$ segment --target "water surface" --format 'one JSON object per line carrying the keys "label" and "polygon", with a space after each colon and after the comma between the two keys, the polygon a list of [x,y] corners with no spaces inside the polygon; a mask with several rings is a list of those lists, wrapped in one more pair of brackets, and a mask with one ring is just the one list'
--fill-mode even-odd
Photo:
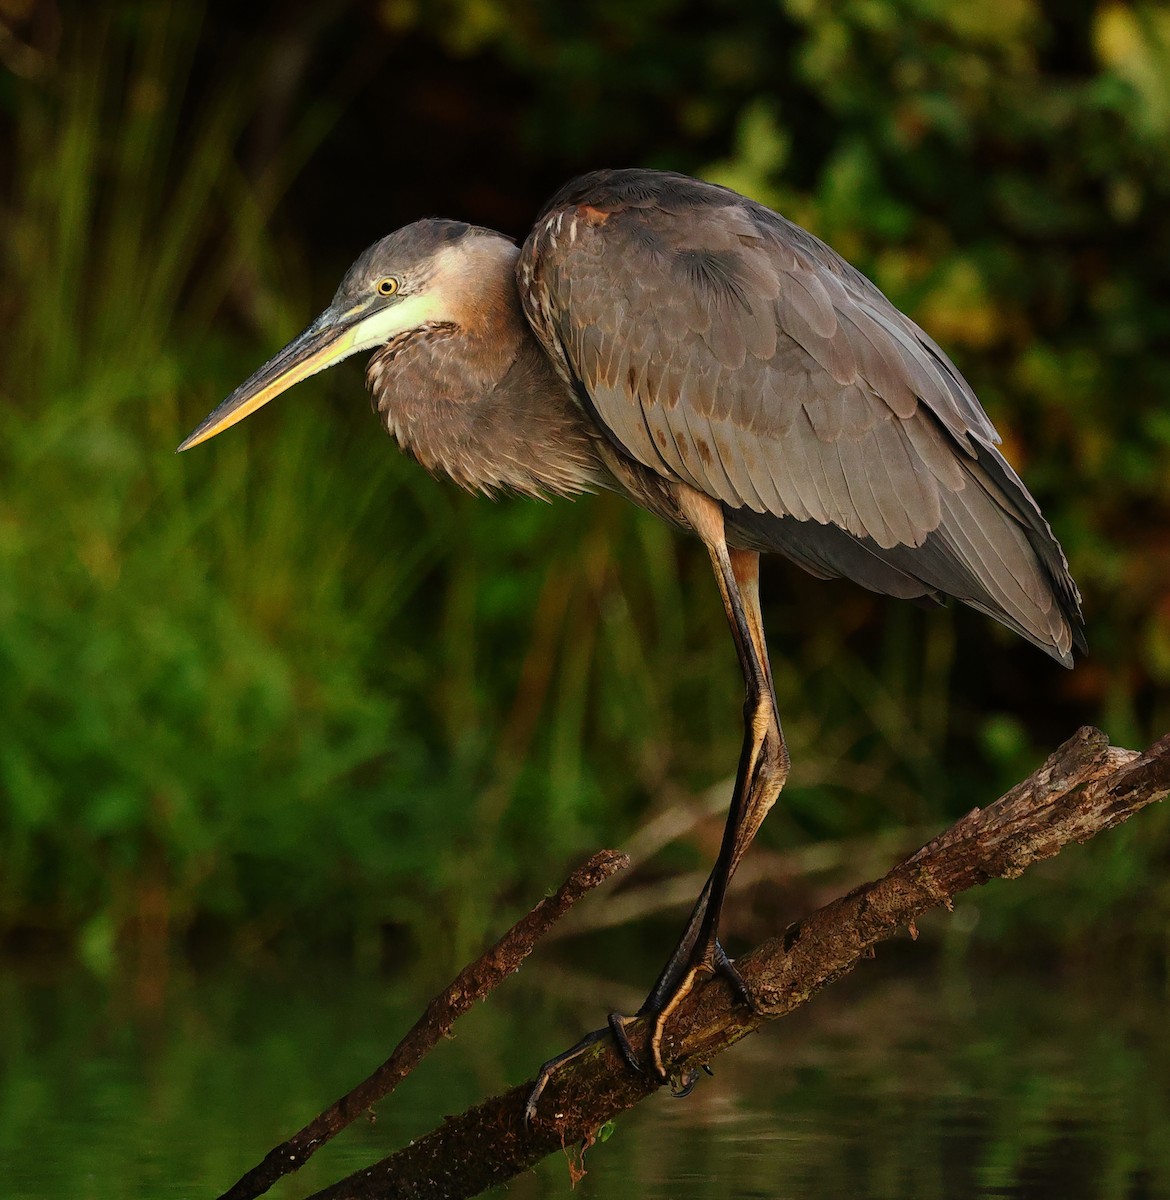
{"label": "water surface", "polygon": [[[1167,1001],[1161,989],[1114,985],[1109,979],[1069,981],[1020,971],[904,973],[886,963],[867,969],[719,1060],[717,1074],[683,1102],[662,1094],[620,1118],[611,1140],[590,1150],[576,1197],[687,1199],[726,1197],[1104,1198],[1170,1199],[1170,1055],[1163,1032]],[[266,1151],[378,1064],[428,996],[423,991],[320,968],[312,977],[277,977],[246,971],[172,975],[164,989],[114,988],[77,972],[40,977],[8,969],[0,983],[0,1197],[104,1200],[215,1196]],[[567,1043],[612,1001],[628,1001],[618,988],[528,970],[473,1013],[371,1121],[353,1127],[270,1194],[298,1198],[383,1155],[469,1103],[529,1076],[538,1057]],[[523,1199],[569,1194],[568,1164],[555,1156],[506,1192]]]}

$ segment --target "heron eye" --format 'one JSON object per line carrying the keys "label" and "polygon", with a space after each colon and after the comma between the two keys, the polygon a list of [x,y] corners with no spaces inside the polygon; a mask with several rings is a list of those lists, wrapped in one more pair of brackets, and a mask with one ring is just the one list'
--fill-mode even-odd
{"label": "heron eye", "polygon": [[384,277],[377,285],[377,290],[380,295],[386,297],[395,295],[399,291],[400,281],[394,277]]}

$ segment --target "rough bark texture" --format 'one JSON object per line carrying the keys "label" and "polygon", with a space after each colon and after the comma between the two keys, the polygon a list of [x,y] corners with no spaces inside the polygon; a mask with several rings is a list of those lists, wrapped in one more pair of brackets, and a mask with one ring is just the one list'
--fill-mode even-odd
{"label": "rough bark texture", "polygon": [[296,1170],[329,1140],[396,1087],[449,1031],[454,1022],[519,967],[543,935],[584,895],[630,863],[626,855],[608,850],[599,852],[577,869],[554,895],[545,898],[478,959],[463,969],[452,983],[434,999],[381,1067],[292,1137],[274,1149],[221,1196],[219,1200],[253,1200],[284,1175]]}
{"label": "rough bark texture", "polygon": [[[1031,864],[1052,856],[1071,841],[1086,841],[1170,792],[1170,735],[1143,754],[1111,747],[1102,732],[1083,727],[1028,778],[987,809],[973,811],[881,879],[857,889],[803,919],[736,962],[762,1009],[754,1013],[735,1001],[723,980],[711,979],[684,1002],[668,1027],[665,1058],[679,1073],[700,1066],[768,1021],[790,1012],[873,953],[873,946],[940,904],[949,908],[954,895],[994,878],[1014,878]],[[548,1154],[578,1143],[588,1144],[606,1121],[654,1091],[657,1083],[628,1069],[610,1043],[604,1040],[557,1073],[542,1096],[536,1120],[526,1128],[522,1115],[531,1082],[481,1103],[384,1160],[316,1194],[311,1200],[368,1200],[375,1197],[452,1198],[473,1196],[526,1170]]]}

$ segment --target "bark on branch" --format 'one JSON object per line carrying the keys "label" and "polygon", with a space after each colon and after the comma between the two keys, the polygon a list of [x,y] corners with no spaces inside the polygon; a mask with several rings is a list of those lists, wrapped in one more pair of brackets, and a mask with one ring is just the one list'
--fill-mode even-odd
{"label": "bark on branch", "polygon": [[[1110,747],[1104,733],[1086,726],[1059,748],[1036,772],[989,807],[971,812],[881,879],[858,888],[793,925],[736,961],[738,968],[764,1010],[756,1015],[735,1001],[723,980],[712,979],[684,1001],[667,1030],[665,1058],[678,1072],[701,1066],[769,1020],[786,1015],[872,954],[874,946],[938,905],[950,907],[954,895],[994,878],[1012,878],[1074,841],[1083,842],[1170,793],[1170,734],[1144,753]],[[382,1161],[318,1193],[310,1200],[371,1200],[375,1198],[468,1198],[531,1167],[546,1155],[579,1142],[588,1145],[605,1122],[655,1090],[655,1081],[629,1070],[609,1043],[602,1042],[554,1076],[540,1102],[537,1121],[526,1127],[522,1115],[531,1082],[479,1104]]]}
{"label": "bark on branch", "polygon": [[237,1181],[219,1200],[254,1200],[283,1176],[298,1169],[329,1140],[396,1087],[449,1032],[456,1020],[518,968],[540,939],[583,896],[630,863],[627,856],[614,850],[599,851],[570,875],[558,891],[542,900],[479,958],[463,969],[446,989],[435,997],[385,1062],[377,1070],[286,1141],[271,1150],[261,1162]]}

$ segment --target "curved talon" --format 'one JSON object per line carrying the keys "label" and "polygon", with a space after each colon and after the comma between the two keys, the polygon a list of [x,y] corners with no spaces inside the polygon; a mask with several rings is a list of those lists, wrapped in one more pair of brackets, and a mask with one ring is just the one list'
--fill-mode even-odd
{"label": "curved talon", "polygon": [[678,1077],[678,1081],[671,1079],[671,1095],[677,1099],[683,1099],[690,1095],[700,1078],[698,1071],[688,1070]]}

